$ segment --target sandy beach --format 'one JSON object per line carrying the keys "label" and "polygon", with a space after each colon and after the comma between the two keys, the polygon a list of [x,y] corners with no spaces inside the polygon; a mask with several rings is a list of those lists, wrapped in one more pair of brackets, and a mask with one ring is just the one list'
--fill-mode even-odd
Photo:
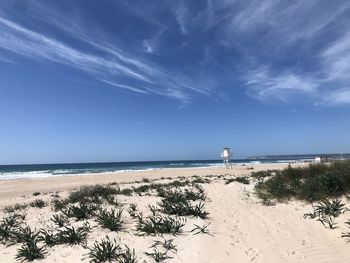
{"label": "sandy beach", "polygon": [[[195,174],[201,178],[209,178],[211,182],[202,184],[207,196],[204,208],[210,213],[207,219],[188,217],[182,234],[176,236],[164,235],[166,239],[174,239],[174,243],[177,247],[177,253],[172,254],[165,262],[276,262],[350,262],[350,254],[349,245],[344,238],[339,237],[345,230],[345,225],[333,230],[326,229],[317,221],[304,219],[303,215],[311,210],[311,205],[296,201],[277,204],[273,206],[263,206],[254,194],[254,184],[245,185],[237,182],[225,184],[224,178],[239,175],[249,175],[251,171],[242,166],[236,166],[230,170],[222,168],[199,168],[195,169],[187,168],[165,169],[141,172],[130,172],[115,174],[101,174],[18,180],[6,180],[0,181],[0,214],[1,218],[5,216],[4,207],[18,203],[27,203],[39,198],[47,202],[51,201],[53,195],[58,195],[62,198],[68,196],[69,192],[84,185],[109,184],[119,184],[121,188],[148,184],[144,182],[134,183],[145,178],[161,183],[171,182],[178,177],[192,178]],[[134,234],[134,226],[126,211],[128,204],[136,203],[138,208],[147,215],[147,205],[157,205],[159,197],[151,195],[145,195],[139,196],[135,194],[131,196],[117,195],[117,198],[123,205],[127,223],[124,230],[117,232],[113,232],[100,228],[93,219],[88,220],[93,229],[88,236],[87,246],[91,247],[95,241],[99,241],[107,235],[134,249],[139,262],[154,262],[143,253],[151,250],[150,246],[154,240],[161,240],[160,236],[138,236]],[[59,245],[47,249],[47,254],[44,259],[34,262],[89,262],[87,256],[88,250],[79,245],[73,246]],[[33,228],[44,228],[53,223],[49,220],[53,213],[52,207],[48,206],[41,209],[35,208],[26,208],[26,223]],[[10,246],[0,245],[0,262],[16,262],[15,257],[18,245]],[[285,164],[254,165],[254,171],[285,168]],[[203,225],[208,224],[209,234],[202,234],[194,235],[192,231],[194,224]],[[343,223],[347,220],[346,215],[342,215],[336,220]],[[71,221],[72,225],[79,225],[80,222]],[[39,196],[33,196],[33,192],[40,192]]]}

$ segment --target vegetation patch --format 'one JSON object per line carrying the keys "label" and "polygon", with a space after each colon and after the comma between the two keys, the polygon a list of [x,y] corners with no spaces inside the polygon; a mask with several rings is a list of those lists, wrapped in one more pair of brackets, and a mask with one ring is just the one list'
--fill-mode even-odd
{"label": "vegetation patch", "polygon": [[62,211],[64,215],[65,215],[68,217],[74,217],[77,221],[82,220],[88,219],[97,214],[99,208],[92,204],[86,203],[80,203],[82,204],[70,205],[66,206]]}
{"label": "vegetation patch", "polygon": [[105,262],[131,263],[137,263],[138,261],[136,257],[135,249],[131,249],[125,245],[125,249],[118,245],[115,239],[111,240],[107,235],[105,238],[98,242],[96,241],[93,246],[89,248],[88,258],[90,258],[90,262],[94,263]]}
{"label": "vegetation patch", "polygon": [[67,199],[69,203],[75,203],[80,202],[80,203],[84,202],[89,203],[96,203],[100,204],[101,203],[101,199],[106,199],[112,195],[115,195],[119,193],[118,189],[110,187],[111,186],[94,185],[96,186],[86,186],[82,187],[78,190],[70,193]]}
{"label": "vegetation patch", "polygon": [[39,246],[38,243],[38,239],[34,238],[34,239],[28,241],[22,244],[22,245],[17,251],[17,253],[15,257],[18,260],[23,260],[32,261],[36,259],[43,259],[46,253],[47,253],[45,247],[43,246]]}
{"label": "vegetation patch", "polygon": [[85,245],[87,236],[91,229],[89,224],[85,223],[82,227],[78,227],[76,228],[73,226],[65,226],[63,229],[59,230],[56,236],[57,240],[57,244],[61,244],[76,245],[80,244]]}
{"label": "vegetation patch", "polygon": [[37,199],[33,201],[28,204],[32,207],[33,207],[41,209],[42,208],[48,205],[47,204],[47,203],[41,199]]}
{"label": "vegetation patch", "polygon": [[97,221],[101,227],[106,228],[112,231],[117,231],[121,230],[125,220],[122,215],[123,211],[123,209],[120,209],[117,211],[113,209],[110,212],[106,210],[101,210],[97,217]]}
{"label": "vegetation patch", "polygon": [[156,235],[169,234],[176,235],[182,233],[182,229],[186,222],[187,221],[183,218],[175,218],[167,216],[162,216],[159,215],[155,216],[151,216],[146,219],[140,218],[137,223],[136,227],[136,231],[137,231],[139,235]]}
{"label": "vegetation patch", "polygon": [[258,197],[274,199],[278,201],[285,201],[293,198],[310,202],[325,200],[331,198],[338,198],[350,192],[350,161],[336,161],[330,164],[310,164],[309,166],[305,167],[292,168],[291,166],[281,171],[268,172],[266,176],[254,174],[255,178],[258,178],[255,188]]}
{"label": "vegetation patch", "polygon": [[28,207],[28,204],[24,203],[23,204],[17,203],[16,204],[8,206],[7,206],[2,210],[6,213],[13,213],[19,210],[22,210]]}
{"label": "vegetation patch", "polygon": [[206,224],[202,226],[200,226],[196,224],[194,224],[195,227],[190,231],[193,232],[194,235],[202,234],[206,234],[211,235],[209,230],[208,227],[211,224],[209,223],[207,224]]}
{"label": "vegetation patch", "polygon": [[54,214],[52,218],[51,219],[52,222],[54,223],[59,227],[64,227],[68,222],[69,224],[69,219],[63,214]]}
{"label": "vegetation patch", "polygon": [[239,177],[231,178],[227,179],[225,183],[228,184],[233,183],[231,182],[236,182],[244,184],[248,184],[246,185],[250,184],[250,181],[248,177],[246,176],[241,176]]}
{"label": "vegetation patch", "polygon": [[330,200],[327,200],[319,202],[317,204],[312,206],[314,210],[312,213],[308,213],[304,214],[304,218],[315,219],[323,224],[324,227],[332,229],[336,228],[336,224],[337,225],[334,221],[334,219],[344,212],[345,212],[345,205],[343,202],[342,204],[340,200],[336,200],[328,201]]}
{"label": "vegetation patch", "polygon": [[160,208],[161,208],[161,212],[171,215],[186,216],[193,216],[198,217],[203,219],[207,218],[209,214],[204,208],[204,204],[200,202],[197,204],[193,204],[189,201],[203,198],[203,193],[197,194],[193,192],[189,191],[174,190],[166,193],[159,204]]}

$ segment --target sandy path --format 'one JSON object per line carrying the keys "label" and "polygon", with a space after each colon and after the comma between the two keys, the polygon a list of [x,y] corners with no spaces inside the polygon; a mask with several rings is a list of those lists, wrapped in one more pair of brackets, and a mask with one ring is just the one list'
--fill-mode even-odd
{"label": "sandy path", "polygon": [[[236,184],[225,185],[213,184],[206,187],[211,201],[206,204],[211,214],[212,223],[210,227],[213,231],[214,237],[201,237],[206,241],[194,243],[189,251],[205,251],[205,253],[198,253],[195,262],[350,262],[350,244],[340,237],[342,229],[331,230],[325,229],[319,222],[303,219],[303,214],[310,211],[310,206],[295,202],[268,207],[260,205],[254,197],[248,198],[244,192],[242,185]],[[346,221],[347,216],[338,219],[339,225]],[[193,253],[188,252],[188,256]]]}

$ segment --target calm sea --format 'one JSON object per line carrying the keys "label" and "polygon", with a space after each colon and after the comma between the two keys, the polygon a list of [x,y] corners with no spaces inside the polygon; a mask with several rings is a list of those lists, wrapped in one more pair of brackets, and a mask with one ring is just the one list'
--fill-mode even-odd
{"label": "calm sea", "polygon": [[[168,168],[181,167],[185,168],[198,167],[218,167],[222,166],[222,160],[188,160],[184,161],[158,161],[136,162],[122,162],[100,163],[82,163],[60,164],[44,164],[22,165],[0,165],[0,179],[36,178],[58,176],[65,176],[81,174],[106,173],[120,173],[128,171],[141,171],[154,170],[164,168]],[[289,162],[291,159],[282,159],[278,160],[274,159],[255,160],[247,159],[236,159],[232,161],[234,165],[261,163],[278,163]]]}

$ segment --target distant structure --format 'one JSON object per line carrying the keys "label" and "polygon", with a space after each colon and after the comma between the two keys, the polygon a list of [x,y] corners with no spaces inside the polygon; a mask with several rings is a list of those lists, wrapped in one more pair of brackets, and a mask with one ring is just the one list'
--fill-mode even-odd
{"label": "distant structure", "polygon": [[223,153],[222,151],[221,156],[223,159],[223,164],[224,164],[226,169],[228,169],[232,168],[232,165],[231,160],[232,154],[230,150],[230,148],[226,147],[223,149]]}
{"label": "distant structure", "polygon": [[[330,156],[324,155],[320,155],[322,156],[315,156],[314,162],[317,163],[323,163],[330,162],[336,160],[338,159],[333,157],[333,158]],[[341,159],[339,158],[338,158],[339,161]]]}

